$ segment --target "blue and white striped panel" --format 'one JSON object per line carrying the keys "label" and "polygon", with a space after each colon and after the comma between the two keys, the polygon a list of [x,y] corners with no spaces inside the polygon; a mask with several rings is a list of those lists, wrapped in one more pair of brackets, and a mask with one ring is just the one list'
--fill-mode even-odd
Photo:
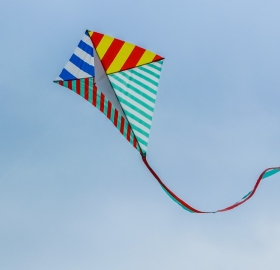
{"label": "blue and white striped panel", "polygon": [[63,81],[79,79],[83,78],[94,77],[95,73],[94,64],[94,51],[92,42],[86,31],[83,37],[83,38],[78,45],[70,59],[65,66],[60,74],[56,79],[56,81]]}

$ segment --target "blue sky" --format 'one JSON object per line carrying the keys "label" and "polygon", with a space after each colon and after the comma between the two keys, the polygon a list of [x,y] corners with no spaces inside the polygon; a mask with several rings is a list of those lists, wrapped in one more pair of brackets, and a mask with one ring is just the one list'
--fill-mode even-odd
{"label": "blue sky", "polygon": [[215,210],[232,204],[248,192],[261,172],[268,167],[280,165],[279,88],[280,53],[279,18],[280,2],[275,0],[209,1],[123,0],[81,1],[9,1],[2,3],[0,13],[1,36],[0,49],[0,124],[0,269],[19,270],[46,269],[121,269],[205,269],[210,270],[263,269],[278,270],[280,266],[279,254],[280,234],[279,194],[280,182],[277,174],[263,182],[254,198],[240,208],[224,214],[206,215],[189,214],[169,199],[143,165],[140,156],[103,115],[83,99],[52,82],[69,58],[87,28],[111,35],[149,49],[165,57],[148,149],[148,161],[169,187],[190,204],[201,210]]}

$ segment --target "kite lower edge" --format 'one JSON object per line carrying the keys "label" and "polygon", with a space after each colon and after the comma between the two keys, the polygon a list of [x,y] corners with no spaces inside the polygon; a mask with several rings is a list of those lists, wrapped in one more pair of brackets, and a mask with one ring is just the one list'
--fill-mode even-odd
{"label": "kite lower edge", "polygon": [[280,167],[273,167],[265,169],[260,175],[255,184],[253,190],[246,194],[241,200],[234,204],[228,207],[212,212],[206,212],[198,210],[191,206],[181,199],[166,186],[155,172],[151,167],[148,162],[146,156],[146,154],[142,153],[141,152],[142,160],[143,162],[154,177],[158,182],[163,189],[171,199],[181,206],[184,209],[192,213],[205,214],[214,213],[225,212],[231,210],[232,210],[237,207],[249,200],[255,193],[262,179],[269,177],[279,172],[280,172]]}

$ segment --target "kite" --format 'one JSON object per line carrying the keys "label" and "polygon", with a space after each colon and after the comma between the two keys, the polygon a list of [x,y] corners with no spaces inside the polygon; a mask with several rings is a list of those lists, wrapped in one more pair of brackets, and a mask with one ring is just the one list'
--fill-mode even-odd
{"label": "kite", "polygon": [[266,178],[279,172],[280,167],[269,168],[263,171],[259,177],[253,189],[238,202],[226,208],[212,212],[206,212],[200,211],[194,208],[181,199],[166,186],[159,177],[149,165],[146,157],[149,138],[159,82],[164,58],[157,54],[138,46],[107,35],[92,31],[86,30],[86,31],[70,59],[54,82],[71,90],[88,101],[106,116],[134,148],[141,154],[142,160],[148,169],[171,199],[181,206],[184,209],[192,213],[211,213],[224,212],[233,209],[249,200],[255,193],[262,179]]}

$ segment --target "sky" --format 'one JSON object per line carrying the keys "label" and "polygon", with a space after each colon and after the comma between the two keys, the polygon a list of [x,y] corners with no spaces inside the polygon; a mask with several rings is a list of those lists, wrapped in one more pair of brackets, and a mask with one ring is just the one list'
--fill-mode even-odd
{"label": "sky", "polygon": [[183,210],[166,195],[145,167],[138,152],[128,143],[102,114],[82,98],[52,82],[57,77],[74,50],[86,29],[101,32],[144,47],[165,57],[147,153],[149,163],[169,187],[189,204],[202,211],[212,211],[231,205],[251,190],[260,173],[268,167],[280,166],[279,88],[280,54],[279,16],[280,2],[275,0],[197,1],[135,0],[23,1],[8,0],[0,4],[0,75],[0,269],[15,270],[97,269],[104,270],[181,269],[234,270],[238,269],[279,270],[280,220],[280,183],[278,174],[263,181],[255,196],[245,204],[235,210],[221,214],[195,215]]}

